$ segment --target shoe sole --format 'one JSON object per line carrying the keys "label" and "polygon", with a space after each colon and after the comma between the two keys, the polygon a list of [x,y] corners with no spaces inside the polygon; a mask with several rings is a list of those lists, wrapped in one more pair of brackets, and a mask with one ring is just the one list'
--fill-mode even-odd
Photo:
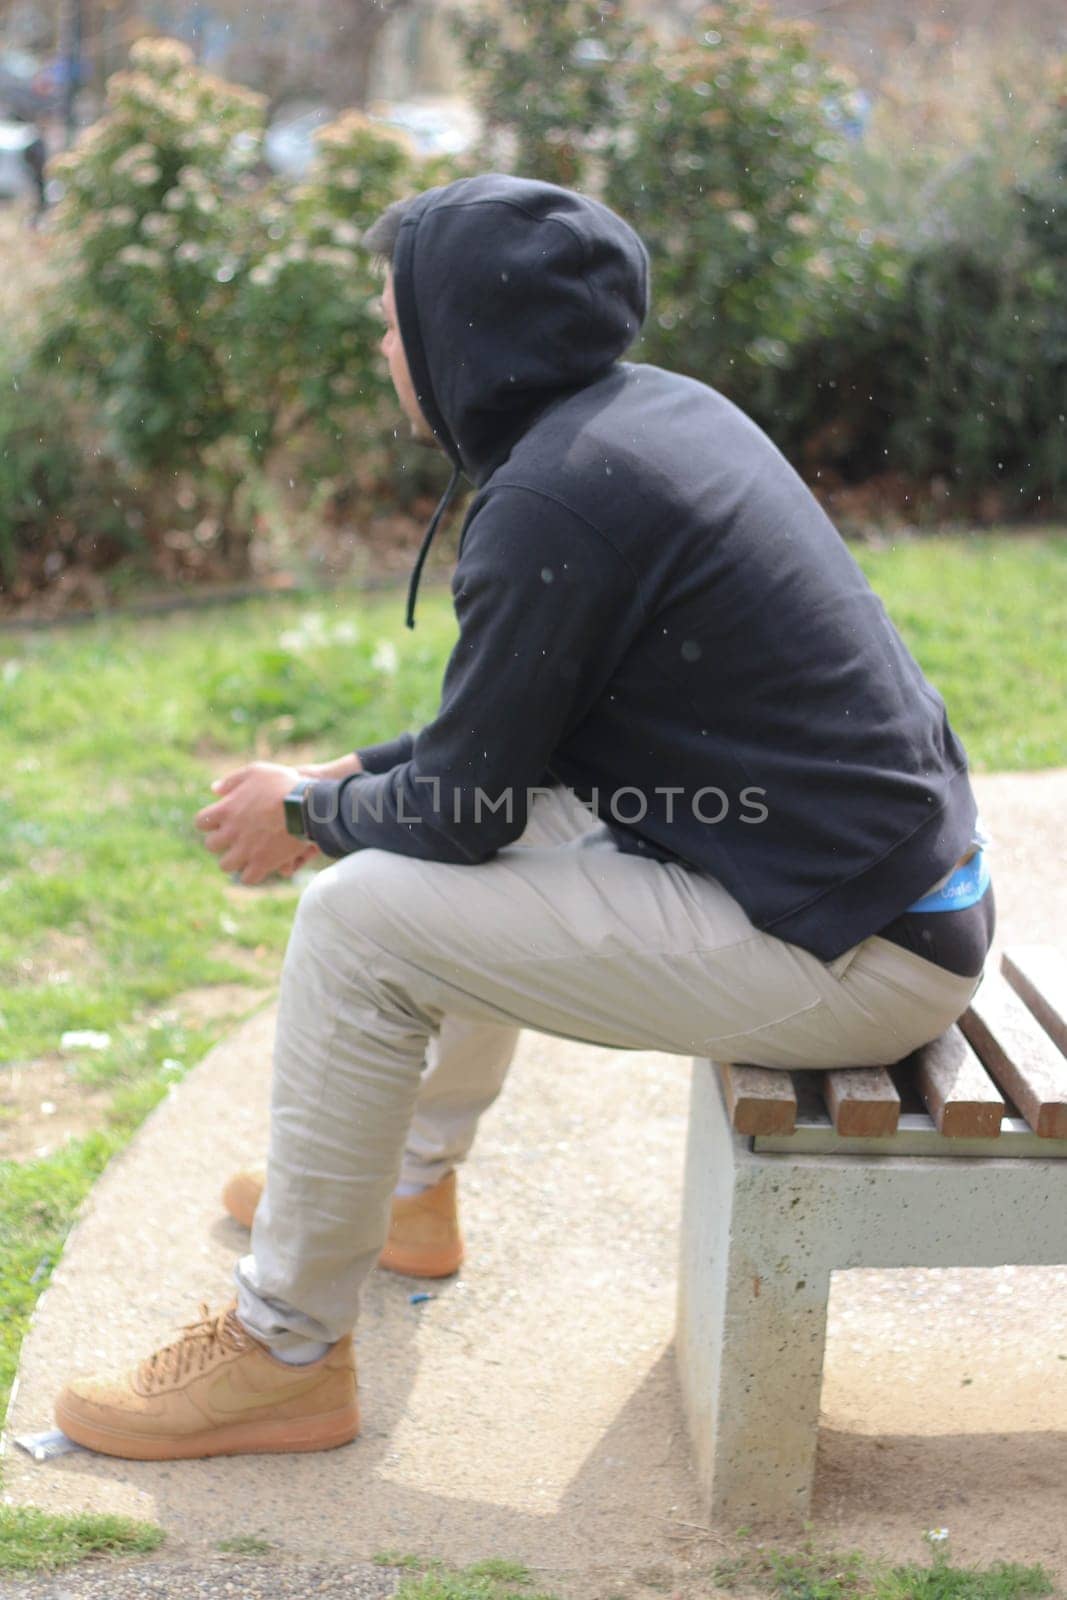
{"label": "shoe sole", "polygon": [[286,1420],[241,1423],[176,1438],[153,1438],[87,1422],[70,1412],[60,1403],[56,1406],[55,1421],[65,1434],[76,1443],[98,1453],[133,1460],[165,1460],[203,1458],[226,1455],[272,1453],[296,1453],[334,1449],[355,1440],[361,1430],[358,1401],[340,1410],[300,1421]]}

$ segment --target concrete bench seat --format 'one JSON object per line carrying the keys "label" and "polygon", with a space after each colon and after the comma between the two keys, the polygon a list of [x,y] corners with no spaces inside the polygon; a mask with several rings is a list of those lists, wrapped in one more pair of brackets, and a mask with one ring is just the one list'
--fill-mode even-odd
{"label": "concrete bench seat", "polygon": [[685,1408],[707,1509],[713,1518],[735,1523],[808,1517],[814,1469],[831,1271],[851,1268],[1067,1264],[1067,960],[1048,946],[1019,946],[1004,953],[1001,972],[989,972],[964,1016],[940,1037],[889,1068],[782,1071],[694,1059],[685,1177],[676,1348]]}

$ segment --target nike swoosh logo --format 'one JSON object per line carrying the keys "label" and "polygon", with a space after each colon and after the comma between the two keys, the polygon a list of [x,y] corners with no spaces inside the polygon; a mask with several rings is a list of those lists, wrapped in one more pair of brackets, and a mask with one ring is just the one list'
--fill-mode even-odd
{"label": "nike swoosh logo", "polygon": [[223,1373],[210,1391],[208,1402],[210,1409],[226,1415],[240,1413],[290,1402],[314,1391],[322,1381],[322,1373],[288,1385],[271,1393],[251,1392],[245,1388],[236,1386],[231,1373]]}

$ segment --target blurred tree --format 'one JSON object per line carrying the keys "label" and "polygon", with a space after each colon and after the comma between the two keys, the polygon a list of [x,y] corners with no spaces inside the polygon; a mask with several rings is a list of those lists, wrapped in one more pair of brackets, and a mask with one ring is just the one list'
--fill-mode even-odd
{"label": "blurred tree", "polygon": [[623,114],[620,69],[641,33],[615,0],[490,0],[454,17],[454,25],[471,77],[470,91],[487,131],[484,154],[489,164],[505,163],[511,171],[581,189],[586,186],[593,154]]}
{"label": "blurred tree", "polygon": [[385,28],[394,17],[412,7],[414,0],[332,0],[334,55],[329,67],[329,86],[332,99],[336,105],[363,108],[374,96],[373,76],[376,57]]}

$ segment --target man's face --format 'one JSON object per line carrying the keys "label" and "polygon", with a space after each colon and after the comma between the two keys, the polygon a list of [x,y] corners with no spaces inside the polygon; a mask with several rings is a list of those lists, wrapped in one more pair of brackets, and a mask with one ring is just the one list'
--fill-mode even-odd
{"label": "man's face", "polygon": [[380,347],[388,363],[391,378],[401,409],[411,425],[412,437],[420,443],[436,445],[437,441],[419,406],[398,327],[391,271],[387,270],[380,305],[386,328]]}

